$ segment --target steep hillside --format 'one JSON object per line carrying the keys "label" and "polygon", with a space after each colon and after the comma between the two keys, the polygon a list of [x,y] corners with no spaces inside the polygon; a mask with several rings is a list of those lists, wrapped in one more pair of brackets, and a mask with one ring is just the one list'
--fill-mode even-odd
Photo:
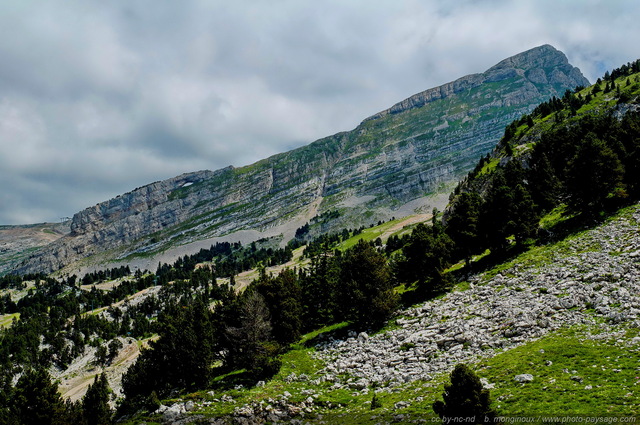
{"label": "steep hillside", "polygon": [[[479,162],[454,190],[445,217],[475,216],[478,220],[478,233],[512,235],[529,237],[526,220],[537,225],[536,220],[553,210],[555,218],[542,225],[579,215],[582,222],[594,220],[605,211],[615,209],[640,196],[640,174],[638,166],[640,146],[638,137],[640,130],[640,59],[607,73],[593,85],[545,102],[507,126],[504,136],[493,151]],[[529,218],[519,222],[514,216]],[[481,251],[486,247],[479,244],[476,249]],[[497,201],[501,205],[498,212],[495,207]]]}
{"label": "steep hillside", "polygon": [[70,233],[69,222],[62,222],[60,223],[43,223],[30,225],[16,226],[0,226],[0,275],[12,270],[23,260],[39,248],[47,245]]}
{"label": "steep hillside", "polygon": [[[640,206],[636,203],[597,228],[582,232],[556,244],[538,247],[484,273],[472,276],[451,293],[401,311],[392,326],[374,335],[336,330],[337,326],[309,334],[290,352],[283,356],[282,370],[270,381],[254,387],[219,383],[213,388],[164,401],[155,411],[137,416],[131,423],[146,421],[164,421],[170,423],[191,423],[206,422],[216,424],[269,421],[345,424],[418,423],[423,419],[439,423],[431,404],[441,397],[446,376],[458,362],[470,364],[491,391],[492,406],[503,417],[522,417],[532,423],[544,423],[543,417],[557,417],[556,424],[571,417],[596,416],[613,421],[614,417],[636,415],[640,412],[634,398],[640,352],[640,299],[638,295],[640,244]],[[380,403],[377,409],[371,406],[374,393]]]}
{"label": "steep hillside", "polygon": [[85,258],[84,266],[116,260],[130,262],[135,256],[149,259],[148,264],[157,264],[155,255],[185,244],[222,237],[232,240],[240,234],[249,239],[279,235],[285,243],[298,227],[315,217],[322,217],[311,230],[317,233],[341,227],[351,227],[443,206],[449,188],[495,146],[506,124],[530,111],[541,102],[575,87],[589,84],[578,69],[570,65],[563,53],[546,44],[507,59],[483,73],[471,75],[413,96],[363,121],[356,129],[319,140],[307,146],[263,160],[245,167],[190,173],[140,188],[77,213],[71,222],[71,233],[34,254],[19,267],[18,272],[54,271]]}

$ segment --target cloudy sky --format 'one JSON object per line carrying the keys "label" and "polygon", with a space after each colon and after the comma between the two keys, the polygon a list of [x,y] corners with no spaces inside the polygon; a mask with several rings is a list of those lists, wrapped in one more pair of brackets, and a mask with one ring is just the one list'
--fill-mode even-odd
{"label": "cloudy sky", "polygon": [[0,7],[0,224],[18,224],[54,221],[139,186],[190,171],[244,165],[340,131],[354,129],[361,120],[413,94],[471,73],[481,72],[507,57],[547,42],[562,50],[591,82],[607,70],[640,57],[639,1],[631,0],[517,0],[313,0],[184,0],[178,1],[132,0],[9,0]]}

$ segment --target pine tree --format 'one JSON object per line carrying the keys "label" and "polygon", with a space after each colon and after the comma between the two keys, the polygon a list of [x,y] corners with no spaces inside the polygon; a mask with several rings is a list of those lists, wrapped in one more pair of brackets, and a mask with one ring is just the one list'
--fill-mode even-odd
{"label": "pine tree", "polygon": [[370,244],[361,239],[354,247],[346,251],[341,262],[341,271],[340,275],[342,283],[341,300],[341,310],[345,319],[354,321],[360,325],[379,326],[390,316],[397,306],[398,300],[397,294],[393,291],[394,283],[392,273],[385,257]]}
{"label": "pine tree", "polygon": [[447,220],[446,231],[454,242],[455,250],[464,260],[469,267],[472,254],[480,251],[479,222],[482,200],[477,192],[463,192],[460,196],[459,200],[455,203],[450,215]]}
{"label": "pine tree", "polygon": [[93,384],[90,384],[88,389],[82,400],[82,409],[85,420],[88,425],[107,425],[111,423],[111,417],[113,413],[108,403],[111,391],[108,385],[107,376],[103,373],[95,377]]}
{"label": "pine tree", "polygon": [[527,125],[530,129],[531,128],[534,126],[534,122],[531,116],[532,115],[527,115]]}
{"label": "pine tree", "polygon": [[254,288],[248,288],[238,300],[235,307],[236,312],[235,323],[230,325],[226,328],[227,346],[228,351],[225,359],[229,366],[246,369],[253,378],[260,379],[268,377],[274,374],[279,370],[280,364],[277,356],[279,348],[272,338],[272,327],[268,308],[263,296]]}
{"label": "pine tree", "polygon": [[569,205],[574,211],[588,214],[592,214],[603,207],[605,199],[622,180],[624,170],[616,153],[603,141],[597,138],[594,133],[588,133],[581,142],[574,156],[568,164],[567,184],[569,199]]}
{"label": "pine tree", "polygon": [[562,192],[562,184],[560,180],[556,175],[554,170],[547,156],[544,152],[540,153],[536,150],[532,159],[532,165],[529,172],[530,190],[531,197],[542,213],[552,210],[559,202],[559,199]]}
{"label": "pine tree", "polygon": [[269,309],[270,313],[274,339],[281,345],[288,345],[300,338],[302,327],[302,296],[300,284],[296,273],[293,270],[287,269],[275,277],[263,275],[258,282],[256,288],[263,296]]}
{"label": "pine tree", "polygon": [[409,238],[408,242],[403,248],[404,261],[398,264],[400,276],[409,282],[418,281],[421,290],[428,295],[433,295],[442,290],[446,284],[443,273],[444,269],[449,266],[454,248],[454,244],[442,225],[434,219],[431,228],[421,223],[416,227]]}
{"label": "pine tree", "polygon": [[537,229],[540,218],[536,210],[537,209],[527,188],[522,184],[517,184],[514,190],[513,197],[513,204],[511,213],[513,226],[512,230],[517,244],[522,245],[526,239],[532,237]]}
{"label": "pine tree", "polygon": [[20,425],[54,425],[66,423],[66,406],[59,393],[56,385],[52,383],[48,372],[43,368],[37,369],[30,369],[26,371],[17,382],[11,409],[13,419]]}
{"label": "pine tree", "polygon": [[302,283],[303,299],[305,303],[304,314],[304,319],[305,329],[314,329],[335,322],[339,314],[338,302],[339,298],[338,288],[339,286],[339,258],[333,256],[330,252],[326,251],[312,257],[307,271],[302,278]]}
{"label": "pine tree", "polygon": [[211,365],[216,358],[217,349],[214,326],[209,309],[201,298],[197,298],[190,306],[169,305],[159,317],[159,339],[151,343],[150,348],[142,351],[135,364],[131,366],[123,377],[122,384],[126,400],[121,410],[124,412],[146,407],[151,393],[155,391],[159,397],[167,397],[173,389],[195,389],[205,385],[211,376]]}
{"label": "pine tree", "polygon": [[513,202],[513,190],[508,183],[503,170],[497,170],[493,178],[491,187],[489,190],[482,208],[480,220],[481,234],[490,250],[498,253],[503,252],[507,247],[507,239],[512,233],[511,213]]}
{"label": "pine tree", "polygon": [[494,423],[496,413],[490,406],[490,398],[489,391],[485,389],[476,374],[467,366],[463,364],[458,364],[450,374],[450,379],[451,383],[444,386],[443,401],[439,400],[435,401],[433,405],[433,410],[443,420],[443,424],[449,423],[446,419],[456,418],[470,424]]}

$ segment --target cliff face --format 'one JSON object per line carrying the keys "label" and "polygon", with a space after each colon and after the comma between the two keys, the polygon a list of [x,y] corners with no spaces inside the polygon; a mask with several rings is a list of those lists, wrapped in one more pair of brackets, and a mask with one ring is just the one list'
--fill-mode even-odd
{"label": "cliff face", "polygon": [[409,214],[417,207],[428,211],[433,204],[432,196],[442,191],[472,168],[480,157],[492,149],[501,136],[507,124],[554,95],[561,96],[565,90],[589,83],[576,68],[571,66],[563,54],[550,46],[545,45],[504,60],[482,74],[474,74],[415,95],[365,120],[354,130],[325,138],[298,149],[271,157],[246,167],[194,172],[151,184],[79,212],[72,218],[71,233],[34,254],[23,263],[18,272],[53,271],[80,259],[100,254],[102,260],[158,252],[173,246],[201,239],[231,234],[242,229],[266,230],[288,223],[297,223],[329,211],[332,219],[324,222],[323,231],[344,226],[355,227],[391,217]]}

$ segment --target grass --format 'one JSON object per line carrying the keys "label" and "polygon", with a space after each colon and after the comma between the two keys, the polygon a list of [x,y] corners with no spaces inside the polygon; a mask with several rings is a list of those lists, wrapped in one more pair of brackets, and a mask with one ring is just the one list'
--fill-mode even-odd
{"label": "grass", "polygon": [[[592,333],[598,334],[599,330],[577,327],[562,330],[536,341],[508,351],[478,365],[478,373],[496,385],[492,393],[495,407],[502,416],[611,416],[616,415],[627,416],[640,414],[640,408],[637,402],[637,394],[640,389],[639,363],[640,357],[640,345],[630,346],[617,342],[617,338],[589,339]],[[515,382],[514,375],[528,373],[534,376],[533,382],[523,384]],[[636,330],[626,334],[625,339],[638,334]]]}
{"label": "grass", "polygon": [[499,164],[501,160],[500,158],[492,158],[491,160],[484,164],[482,168],[478,174],[481,175],[489,174],[495,170]]}
{"label": "grass", "polygon": [[541,218],[539,226],[544,229],[550,229],[557,226],[568,219],[573,216],[568,215],[567,208],[567,204],[562,204],[551,211]]}
{"label": "grass", "polygon": [[8,328],[12,326],[13,322],[14,319],[19,320],[20,318],[20,313],[11,313],[13,314],[8,314],[0,315],[0,328]]}
{"label": "grass", "polygon": [[323,335],[327,335],[348,327],[349,323],[347,322],[341,322],[331,325],[329,325],[319,329],[306,334],[300,340],[294,347],[296,349],[302,349],[313,344],[313,342],[317,340],[319,336]]}
{"label": "grass", "polygon": [[[341,242],[337,247],[339,249],[343,251],[355,246],[360,240],[368,241],[373,241],[379,237],[381,237],[386,234],[395,226],[411,217],[410,215],[399,219],[394,219],[378,225],[364,229],[360,234],[353,236],[346,240]],[[392,233],[395,235],[400,235],[406,233],[408,230],[404,228]]]}

